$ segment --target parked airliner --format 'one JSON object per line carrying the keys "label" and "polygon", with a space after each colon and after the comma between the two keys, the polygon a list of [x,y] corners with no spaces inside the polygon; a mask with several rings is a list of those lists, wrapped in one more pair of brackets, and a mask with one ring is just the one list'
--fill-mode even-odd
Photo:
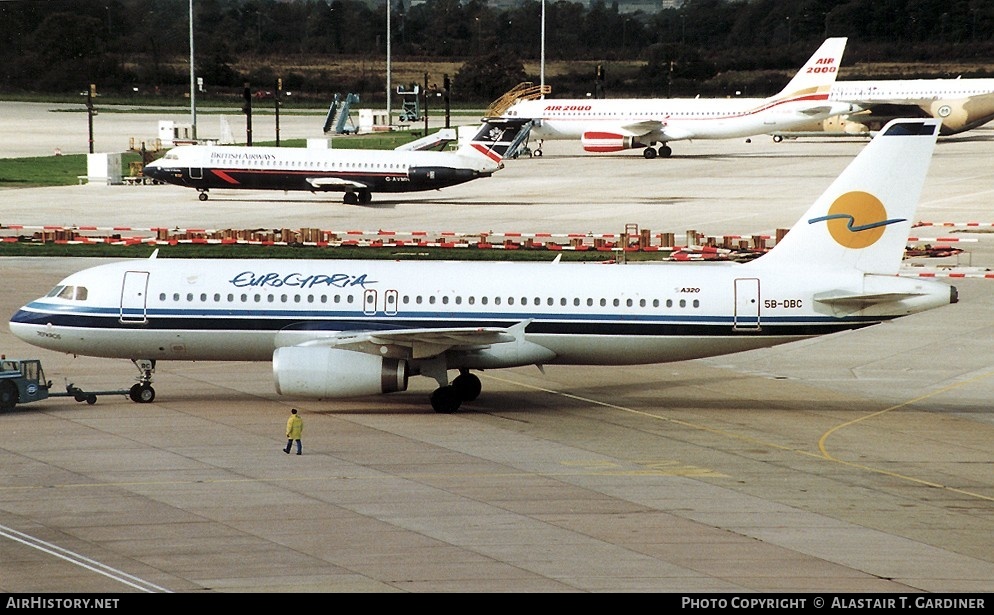
{"label": "parked airliner", "polygon": [[833,86],[828,100],[855,105],[859,111],[836,116],[790,129],[773,132],[774,138],[822,134],[869,134],[878,130],[889,121],[898,117],[932,117],[941,120],[940,136],[956,135],[994,121],[994,79],[987,78],[969,79],[928,79],[849,81],[837,81]]}
{"label": "parked airliner", "polygon": [[30,344],[63,353],[135,360],[143,374],[130,393],[134,401],[149,402],[156,396],[150,382],[156,360],[271,361],[277,393],[294,397],[335,398],[405,391],[410,376],[427,376],[439,383],[430,400],[435,411],[452,412],[481,393],[481,380],[470,371],[543,364],[626,365],[680,361],[772,346],[834,332],[861,328],[958,301],[955,288],[938,281],[897,276],[937,136],[938,120],[895,120],[881,131],[773,248],[750,262],[622,264],[491,262],[393,262],[374,260],[216,260],[152,258],[101,265],[67,276],[50,293],[23,306],[10,320],[10,331]]}
{"label": "parked airliner", "polygon": [[209,189],[295,190],[315,192],[328,191],[344,192],[344,202],[348,204],[368,204],[374,191],[392,193],[435,190],[490,176],[503,167],[503,159],[512,154],[528,136],[528,120],[494,118],[485,120],[475,136],[455,151],[418,151],[188,145],[171,149],[161,158],[144,166],[144,175],[160,181],[198,189],[200,200],[207,201]]}
{"label": "parked airliner", "polygon": [[836,78],[847,38],[830,38],[825,41],[781,92],[769,98],[615,99],[548,99],[520,100],[509,107],[502,115],[511,118],[526,118],[534,121],[529,137],[540,141],[533,153],[540,156],[543,140],[579,140],[584,150],[591,152],[612,152],[641,147],[645,158],[668,157],[673,153],[667,142],[694,139],[729,139],[771,133],[854,110],[854,105],[829,100],[829,91]]}

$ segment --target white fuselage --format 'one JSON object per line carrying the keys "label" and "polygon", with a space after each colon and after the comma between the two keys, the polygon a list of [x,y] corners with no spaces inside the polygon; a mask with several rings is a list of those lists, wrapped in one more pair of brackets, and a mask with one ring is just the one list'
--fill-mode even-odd
{"label": "white fuselage", "polygon": [[923,102],[944,99],[961,99],[994,93],[994,79],[932,79],[837,81],[832,85],[829,99],[838,102],[874,104],[915,104]]}
{"label": "white fuselage", "polygon": [[[550,99],[519,101],[504,114],[509,117],[525,117],[537,120],[531,130],[531,137],[541,139],[580,139],[591,133],[643,136],[646,142],[692,139],[725,139],[756,135],[800,125],[849,110],[847,105],[830,106],[826,92],[784,99],[628,99],[562,100]],[[809,112],[814,107],[820,108],[817,112]]]}
{"label": "white fuselage", "polygon": [[775,274],[750,265],[509,263],[312,260],[195,260],[151,259],[113,263],[68,276],[52,293],[25,306],[10,321],[11,332],[30,343],[61,352],[104,357],[187,360],[270,361],[275,348],[318,342],[354,331],[442,329],[476,327],[510,327],[527,322],[524,339],[544,349],[538,362],[531,353],[517,354],[500,345],[450,354],[449,367],[498,367],[539,362],[573,364],[641,364],[698,358],[777,344],[837,330],[856,328],[948,302],[947,285],[891,277],[894,282],[930,291],[928,296],[885,309],[873,305],[841,314],[815,300],[814,293],[827,287],[863,292],[862,274],[823,276]]}

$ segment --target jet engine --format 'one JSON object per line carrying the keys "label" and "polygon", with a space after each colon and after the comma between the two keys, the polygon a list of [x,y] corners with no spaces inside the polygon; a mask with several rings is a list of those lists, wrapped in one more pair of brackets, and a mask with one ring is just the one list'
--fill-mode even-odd
{"label": "jet engine", "polygon": [[628,136],[612,133],[590,131],[584,133],[581,137],[581,143],[584,150],[590,152],[614,152],[629,149],[645,147],[645,144],[638,141],[636,137]]}
{"label": "jet engine", "polygon": [[273,370],[277,394],[317,398],[337,398],[405,391],[408,385],[407,363],[403,361],[348,350],[318,346],[293,346],[278,348],[273,354]]}
{"label": "jet engine", "polygon": [[935,118],[941,120],[940,134],[944,136],[957,134],[985,124],[994,119],[994,95],[984,95],[966,98],[938,100],[929,102],[922,105],[922,109]]}

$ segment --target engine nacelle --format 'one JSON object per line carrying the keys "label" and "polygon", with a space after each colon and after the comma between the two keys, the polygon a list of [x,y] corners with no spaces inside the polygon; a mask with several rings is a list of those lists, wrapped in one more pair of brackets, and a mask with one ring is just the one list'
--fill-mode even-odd
{"label": "engine nacelle", "polygon": [[403,361],[347,350],[316,346],[279,347],[273,354],[273,371],[277,394],[317,398],[338,398],[387,393],[406,390],[408,385],[407,363]]}
{"label": "engine nacelle", "polygon": [[628,136],[614,133],[589,131],[584,133],[581,137],[581,143],[584,150],[590,152],[614,152],[629,149],[646,147],[644,143],[638,142],[636,137]]}
{"label": "engine nacelle", "polygon": [[954,135],[972,129],[989,122],[994,118],[994,95],[989,94],[961,99],[949,99],[933,101],[922,105],[922,109],[933,117],[942,121],[940,135]]}

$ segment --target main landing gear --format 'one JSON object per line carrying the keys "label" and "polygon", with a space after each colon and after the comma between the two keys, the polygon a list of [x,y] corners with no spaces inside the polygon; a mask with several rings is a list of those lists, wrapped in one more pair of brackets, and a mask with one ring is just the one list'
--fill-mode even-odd
{"label": "main landing gear", "polygon": [[134,360],[132,361],[141,373],[136,384],[131,387],[129,391],[129,396],[132,401],[138,403],[151,403],[155,397],[155,392],[151,384],[155,364],[155,360]]}
{"label": "main landing gear", "polygon": [[450,384],[440,387],[433,392],[430,399],[432,407],[438,413],[451,413],[458,410],[462,402],[475,400],[479,395],[482,389],[482,384],[478,377],[467,370],[463,369],[457,377]]}
{"label": "main landing gear", "polygon": [[371,194],[369,190],[361,190],[354,192],[346,192],[343,197],[343,202],[346,204],[351,204],[353,205],[358,204],[365,205],[371,202]]}
{"label": "main landing gear", "polygon": [[651,146],[645,148],[643,155],[645,159],[653,159],[657,157],[657,155],[662,158],[669,158],[672,154],[672,149],[664,143],[658,147],[658,150]]}
{"label": "main landing gear", "polygon": [[208,190],[206,189],[197,189],[199,193],[198,197],[200,201],[207,201],[209,197],[208,194]]}

